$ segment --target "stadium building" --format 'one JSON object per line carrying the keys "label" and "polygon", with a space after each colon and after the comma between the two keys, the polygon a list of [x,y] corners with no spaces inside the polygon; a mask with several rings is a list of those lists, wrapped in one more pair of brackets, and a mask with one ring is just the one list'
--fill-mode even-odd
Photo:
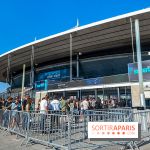
{"label": "stadium building", "polygon": [[[146,106],[150,106],[150,86],[149,82],[150,78],[150,57],[148,53],[150,50],[150,8],[114,17],[82,26],[73,28],[64,32],[53,35],[21,46],[1,55],[0,56],[0,81],[9,83],[11,87],[8,91],[12,96],[16,96],[21,93],[22,81],[25,78],[24,87],[24,91],[34,95],[36,100],[43,97],[47,93],[50,95],[56,94],[59,96],[63,95],[67,97],[72,96],[80,99],[84,96],[98,97],[102,99],[117,99],[120,101],[124,100],[127,107],[135,107],[140,106],[140,102],[138,78],[137,59],[135,33],[135,20],[139,19],[141,51],[143,68],[144,89],[146,102]],[[25,63],[25,76],[23,77],[23,66]]]}

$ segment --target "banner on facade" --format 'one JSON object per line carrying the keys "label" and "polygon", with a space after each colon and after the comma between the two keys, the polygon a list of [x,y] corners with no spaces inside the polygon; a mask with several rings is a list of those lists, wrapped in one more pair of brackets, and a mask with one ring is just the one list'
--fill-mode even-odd
{"label": "banner on facade", "polygon": [[[129,80],[130,82],[134,81],[138,81],[138,71],[139,73],[138,68],[138,64],[136,63],[132,63],[128,64],[128,74]],[[143,61],[142,64],[143,79],[145,81],[150,81],[150,60],[145,60],[147,61]]]}

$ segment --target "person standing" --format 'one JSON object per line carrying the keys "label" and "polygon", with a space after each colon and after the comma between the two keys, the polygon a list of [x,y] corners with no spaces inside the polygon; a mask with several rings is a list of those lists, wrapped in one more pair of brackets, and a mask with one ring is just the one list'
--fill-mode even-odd
{"label": "person standing", "polygon": [[74,108],[73,112],[75,113],[73,113],[75,116],[75,123],[78,123],[79,121],[79,100],[77,99],[75,100],[74,101]]}
{"label": "person standing", "polygon": [[22,101],[22,111],[26,111],[29,112],[30,110],[31,105],[32,101],[32,100],[29,95],[26,95],[25,99],[23,100]]}
{"label": "person standing", "polygon": [[58,96],[54,96],[53,100],[50,102],[50,109],[53,111],[54,115],[52,117],[52,124],[55,124],[57,128],[59,124],[59,114],[61,107],[60,102],[57,97]]}
{"label": "person standing", "polygon": [[60,110],[61,109],[60,102],[57,97],[58,96],[54,96],[53,100],[50,102],[50,109],[54,111],[54,113],[58,113]]}
{"label": "person standing", "polygon": [[80,105],[81,109],[81,115],[80,119],[82,122],[83,118],[83,115],[87,113],[86,111],[88,110],[89,106],[88,98],[84,98]]}
{"label": "person standing", "polygon": [[81,104],[83,108],[83,114],[84,114],[87,112],[85,111],[89,109],[89,105],[88,98],[84,98],[83,102]]}
{"label": "person standing", "polygon": [[98,97],[95,103],[95,109],[98,110],[102,109],[102,105],[100,97],[99,99]]}
{"label": "person standing", "polygon": [[12,97],[8,97],[8,98],[5,104],[4,105],[4,109],[7,110],[11,110],[11,107],[13,99]]}
{"label": "person standing", "polygon": [[62,114],[66,114],[66,101],[64,96],[61,97],[60,105]]}
{"label": "person standing", "polygon": [[29,126],[30,122],[29,117],[30,113],[29,115],[30,109],[30,105],[31,107],[32,100],[29,95],[26,95],[24,99],[20,102],[22,102],[21,106],[22,108],[22,126],[24,130],[28,130],[27,129],[30,125]]}
{"label": "person standing", "polygon": [[37,106],[38,105],[36,109],[36,112],[39,112],[40,111],[40,107],[41,99],[39,99],[38,102]]}
{"label": "person standing", "polygon": [[48,96],[47,95],[43,98],[42,99],[40,103],[40,113],[43,114],[47,114],[48,110]]}
{"label": "person standing", "polygon": [[3,115],[4,121],[3,123],[4,127],[8,127],[9,123],[9,117],[12,104],[13,97],[12,99],[12,97],[8,97],[8,98],[4,105],[4,111]]}
{"label": "person standing", "polygon": [[[18,111],[19,102],[17,98],[16,98],[14,102],[12,103],[11,110],[11,122],[10,126],[13,130],[16,124],[17,125],[18,122],[17,121],[19,120],[19,116],[17,111]],[[19,126],[19,125],[18,124],[18,126]]]}
{"label": "person standing", "polygon": [[69,101],[70,113],[73,114],[74,110],[74,101],[73,96],[71,96]]}
{"label": "person standing", "polygon": [[0,111],[1,111],[3,107],[2,98],[0,98]]}
{"label": "person standing", "polygon": [[0,98],[0,126],[2,123],[2,117],[3,113],[2,108],[3,110],[3,105],[2,98]]}
{"label": "person standing", "polygon": [[40,111],[41,119],[40,128],[43,134],[44,132],[45,134],[45,128],[46,116],[48,112],[48,100],[49,98],[47,94],[44,98],[43,97],[40,103]]}

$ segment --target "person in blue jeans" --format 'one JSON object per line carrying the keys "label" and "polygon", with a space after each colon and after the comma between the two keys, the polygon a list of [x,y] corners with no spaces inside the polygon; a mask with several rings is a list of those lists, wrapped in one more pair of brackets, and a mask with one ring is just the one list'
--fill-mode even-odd
{"label": "person in blue jeans", "polygon": [[53,110],[54,114],[55,115],[51,117],[52,121],[52,125],[53,123],[55,127],[58,127],[59,125],[59,115],[61,108],[61,104],[57,97],[58,96],[54,96],[53,100],[50,102],[50,110]]}
{"label": "person in blue jeans", "polygon": [[22,127],[24,130],[28,130],[27,129],[29,126],[30,121],[29,118],[30,107],[31,103],[31,99],[29,95],[25,95],[27,96],[21,101],[22,111],[23,115],[22,113]]}
{"label": "person in blue jeans", "polygon": [[18,117],[19,119],[18,111],[18,107],[19,101],[16,97],[16,99],[13,103],[12,101],[11,110],[11,122],[10,126],[13,130],[15,126],[17,123],[18,125]]}
{"label": "person in blue jeans", "polygon": [[72,115],[74,115],[75,119],[75,123],[78,123],[79,119],[79,100],[78,99],[74,99],[73,101],[73,105],[72,108],[73,106],[73,111]]}
{"label": "person in blue jeans", "polygon": [[48,112],[48,102],[49,96],[47,95],[43,98],[42,99],[40,103],[40,116],[41,120],[40,124],[40,128],[43,134],[44,133],[46,132],[45,125],[46,120],[46,116]]}
{"label": "person in blue jeans", "polygon": [[9,117],[12,104],[13,97],[12,99],[12,97],[8,97],[7,101],[5,102],[4,106],[3,110],[4,108],[3,119],[3,125],[4,127],[8,127],[9,123]]}

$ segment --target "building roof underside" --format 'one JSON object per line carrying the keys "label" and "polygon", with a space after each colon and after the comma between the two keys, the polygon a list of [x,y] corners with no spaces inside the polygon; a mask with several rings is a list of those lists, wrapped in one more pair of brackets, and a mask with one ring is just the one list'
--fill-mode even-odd
{"label": "building roof underside", "polygon": [[6,81],[6,75],[8,64],[8,54],[10,57],[10,63],[11,69],[14,72],[22,69],[22,65],[25,64],[29,68],[31,64],[31,60],[32,46],[34,46],[35,64],[39,64],[43,63],[47,61],[51,61],[62,58],[69,57],[70,53],[70,33],[72,33],[73,43],[73,55],[78,52],[87,53],[92,52],[103,51],[106,49],[116,48],[128,46],[131,46],[131,29],[130,18],[132,18],[133,24],[133,36],[134,34],[134,19],[139,19],[140,23],[140,27],[141,41],[142,44],[146,44],[150,42],[150,8],[142,10],[115,17],[97,22],[83,26],[71,29],[64,32],[53,35],[33,42],[27,44],[0,55],[0,81]]}

